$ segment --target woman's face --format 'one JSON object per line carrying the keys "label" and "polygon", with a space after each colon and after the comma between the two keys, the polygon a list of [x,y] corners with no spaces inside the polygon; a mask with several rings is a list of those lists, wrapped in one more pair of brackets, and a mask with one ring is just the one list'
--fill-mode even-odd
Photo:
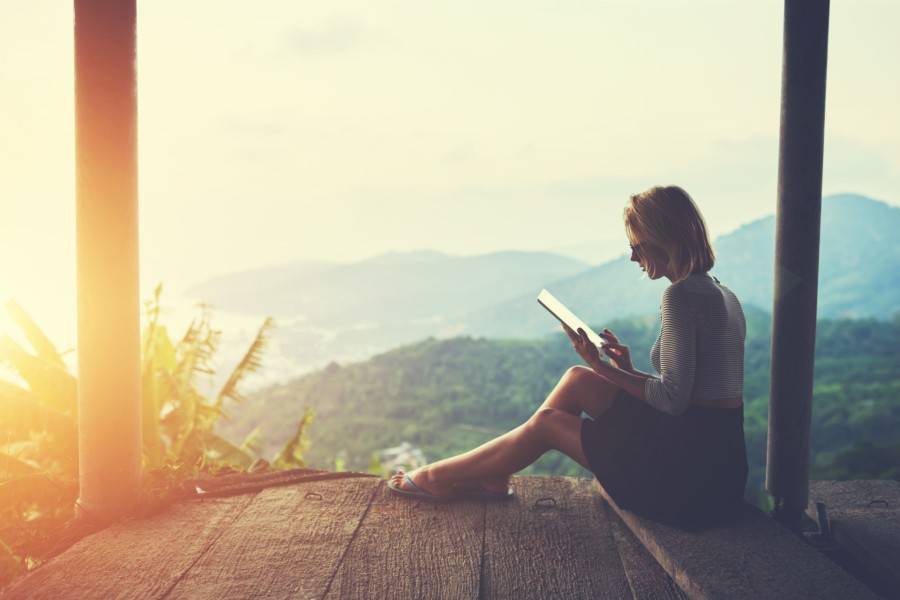
{"label": "woman's face", "polygon": [[645,271],[652,280],[657,279],[666,275],[666,269],[668,261],[664,253],[657,247],[651,243],[638,241],[637,243],[631,243],[631,255],[630,260],[639,264],[642,271]]}

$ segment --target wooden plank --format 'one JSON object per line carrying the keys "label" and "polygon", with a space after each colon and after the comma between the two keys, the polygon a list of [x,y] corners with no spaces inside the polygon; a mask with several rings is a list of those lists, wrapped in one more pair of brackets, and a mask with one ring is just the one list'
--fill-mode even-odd
{"label": "wooden plank", "polygon": [[481,598],[513,598],[520,600],[531,598],[631,598],[631,593],[602,499],[592,488],[591,480],[584,478],[523,476],[512,479],[517,497],[504,503],[487,503]]}
{"label": "wooden plank", "polygon": [[638,600],[686,600],[687,597],[643,546],[605,501],[604,509],[611,524],[612,532],[618,548],[633,597]]}
{"label": "wooden plank", "polygon": [[868,588],[795,534],[753,506],[745,504],[739,518],[734,523],[697,532],[689,532],[640,517],[617,506],[595,479],[594,484],[623,521],[682,590],[692,599],[721,598],[755,600],[761,598],[815,599],[819,600],[874,599],[878,597]]}
{"label": "wooden plank", "polygon": [[251,502],[253,494],[227,498],[179,503],[156,515],[143,519],[124,522],[85,538],[66,551],[8,587],[0,594],[4,599],[23,598],[35,599],[84,598],[115,598],[120,599],[161,598],[178,580],[215,542],[236,518]]}
{"label": "wooden plank", "polygon": [[891,480],[858,480],[854,481],[810,481],[810,501],[806,512],[813,520],[817,519],[815,503],[819,501],[824,502],[835,541],[844,548],[886,589],[900,589],[900,482]]}
{"label": "wooden plank", "polygon": [[452,599],[477,598],[484,523],[484,502],[471,500],[442,503],[427,502],[393,495],[384,483],[379,489],[336,575],[326,598],[330,600],[361,598],[389,598],[393,600],[428,598],[443,598]]}
{"label": "wooden plank", "polygon": [[376,490],[383,481],[379,478],[353,478],[314,482],[307,484],[267,489],[261,492],[220,538],[217,544],[196,563],[172,590],[168,598],[212,598],[219,599],[261,597],[268,598],[322,598]]}
{"label": "wooden plank", "polygon": [[876,510],[900,510],[900,481],[888,480],[856,480],[844,481],[822,480],[810,480],[810,499],[807,512],[815,521],[815,501],[822,501],[826,503],[828,513]]}

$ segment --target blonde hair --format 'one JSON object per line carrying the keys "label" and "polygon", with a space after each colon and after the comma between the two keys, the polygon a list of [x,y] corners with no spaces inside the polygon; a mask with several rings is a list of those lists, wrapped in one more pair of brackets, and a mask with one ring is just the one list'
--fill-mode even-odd
{"label": "blonde hair", "polygon": [[705,222],[698,208],[686,191],[677,186],[655,186],[643,192],[631,196],[624,210],[625,230],[630,242],[634,245],[636,240],[649,242],[661,249],[667,255],[669,276],[673,283],[680,281],[695,272],[707,272],[714,266],[715,254],[709,239]]}

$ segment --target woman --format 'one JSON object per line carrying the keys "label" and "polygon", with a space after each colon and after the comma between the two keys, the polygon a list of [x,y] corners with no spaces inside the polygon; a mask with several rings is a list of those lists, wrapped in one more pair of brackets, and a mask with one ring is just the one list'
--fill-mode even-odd
{"label": "woman", "polygon": [[[607,328],[601,335],[606,342],[600,349],[589,341],[584,331],[575,332],[563,325],[574,347],[589,367],[571,366],[529,421],[473,450],[405,473],[398,471],[388,483],[393,492],[425,499],[442,500],[468,495],[504,498],[513,492],[508,488],[510,475],[526,467],[550,449],[558,449],[592,472],[619,506],[657,520],[690,529],[708,525],[734,515],[742,499],[748,471],[743,432],[743,364],[745,321],[741,305],[734,293],[709,274],[715,259],[703,218],[690,196],[678,186],[655,187],[631,197],[624,211],[625,229],[631,248],[631,258],[654,280],[664,276],[671,282],[662,295],[660,333],[650,353],[657,375],[634,369],[628,348]],[[600,360],[602,351],[610,360]]]}

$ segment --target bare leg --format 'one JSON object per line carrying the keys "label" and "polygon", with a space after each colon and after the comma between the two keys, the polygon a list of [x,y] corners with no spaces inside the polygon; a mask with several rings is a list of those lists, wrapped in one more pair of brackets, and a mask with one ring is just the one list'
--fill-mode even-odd
{"label": "bare leg", "polygon": [[[510,475],[528,466],[550,449],[560,450],[587,468],[588,464],[581,448],[580,433],[582,410],[596,418],[611,406],[618,387],[586,367],[573,367],[568,370],[538,410],[526,422],[510,431],[470,451],[438,461],[416,470],[416,483],[436,494],[451,492],[454,486],[473,481],[480,481],[487,487],[505,489]],[[397,485],[401,485],[402,475],[395,475]]]}
{"label": "bare leg", "polygon": [[583,366],[573,366],[568,369],[543,403],[540,408],[555,408],[580,417],[583,411],[596,419],[604,412],[610,408],[620,388],[591,369]]}

